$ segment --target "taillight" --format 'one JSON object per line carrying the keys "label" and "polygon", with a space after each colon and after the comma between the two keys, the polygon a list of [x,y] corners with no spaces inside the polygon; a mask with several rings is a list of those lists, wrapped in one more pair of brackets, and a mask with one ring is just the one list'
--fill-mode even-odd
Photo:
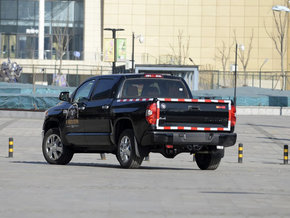
{"label": "taillight", "polygon": [[148,106],[146,110],[146,119],[148,123],[154,125],[156,124],[157,116],[157,104],[155,103],[153,103],[149,105]]}
{"label": "taillight", "polygon": [[163,75],[159,74],[145,74],[144,77],[147,78],[163,78]]}
{"label": "taillight", "polygon": [[233,104],[231,110],[231,126],[235,126],[236,122],[236,108]]}

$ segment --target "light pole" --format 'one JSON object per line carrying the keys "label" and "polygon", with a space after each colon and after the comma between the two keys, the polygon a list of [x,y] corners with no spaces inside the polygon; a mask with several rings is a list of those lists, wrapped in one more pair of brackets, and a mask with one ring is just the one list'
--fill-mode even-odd
{"label": "light pole", "polygon": [[45,28],[45,24],[44,26],[45,20],[45,0],[40,0],[39,3],[39,20],[38,37],[38,59],[43,60],[44,58],[44,38],[45,32],[44,34]]}
{"label": "light pole", "polygon": [[236,103],[236,97],[237,81],[237,58],[238,48],[240,48],[243,52],[244,50],[244,45],[240,44],[240,45],[236,43],[235,58],[235,65],[234,80],[234,105],[237,106]]}
{"label": "light pole", "polygon": [[263,66],[268,62],[268,58],[266,58],[260,67],[259,74],[259,88],[261,88],[261,71]]}
{"label": "light pole", "polygon": [[112,37],[114,41],[114,61],[112,63],[112,74],[116,73],[115,72],[116,62],[116,49],[117,45],[115,44],[117,44],[116,39],[116,32],[119,31],[124,31],[124,29],[120,29],[119,27],[119,29],[113,28],[105,28],[104,30],[108,31],[112,31]]}
{"label": "light pole", "polygon": [[142,44],[144,41],[144,37],[141,35],[137,35],[136,37],[134,32],[132,32],[132,73],[133,73],[135,72],[134,63],[135,62],[134,57],[135,38],[138,38],[140,43]]}

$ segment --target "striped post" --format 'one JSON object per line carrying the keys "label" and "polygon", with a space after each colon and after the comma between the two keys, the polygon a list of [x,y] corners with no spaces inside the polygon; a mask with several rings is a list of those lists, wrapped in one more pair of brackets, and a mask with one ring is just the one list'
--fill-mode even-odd
{"label": "striped post", "polygon": [[13,147],[14,141],[13,143],[13,138],[9,138],[9,149],[8,156],[9,158],[13,158]]}
{"label": "striped post", "polygon": [[242,163],[243,161],[243,145],[244,144],[240,143],[238,149],[238,163]]}
{"label": "striped post", "polygon": [[288,145],[284,145],[284,164],[288,164]]}

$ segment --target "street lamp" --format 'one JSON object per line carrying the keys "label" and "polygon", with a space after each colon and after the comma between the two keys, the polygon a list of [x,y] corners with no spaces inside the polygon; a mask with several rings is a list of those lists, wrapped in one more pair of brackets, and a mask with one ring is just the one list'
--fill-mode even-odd
{"label": "street lamp", "polygon": [[235,58],[235,69],[234,80],[235,78],[234,87],[234,105],[237,106],[236,103],[236,97],[237,81],[237,58],[238,48],[243,51],[244,51],[245,47],[243,46],[245,45],[239,44],[236,43]]}
{"label": "street lamp", "polygon": [[132,32],[132,73],[136,72],[135,71],[134,64],[135,60],[134,59],[134,51],[135,47],[134,49],[135,45],[134,45],[135,43],[135,38],[138,38],[140,43],[142,44],[144,41],[144,37],[141,35],[137,35],[136,37],[134,32]]}
{"label": "street lamp", "polygon": [[260,67],[259,76],[259,88],[261,88],[261,71],[263,66],[268,62],[268,58],[266,58]]}
{"label": "street lamp", "polygon": [[114,41],[114,61],[112,63],[112,74],[116,73],[115,72],[116,62],[116,48],[117,47],[116,43],[117,45],[116,40],[116,32],[119,31],[124,31],[124,29],[117,28],[119,29],[113,28],[105,28],[104,30],[108,31],[112,31],[112,37]]}
{"label": "street lamp", "polygon": [[275,11],[281,11],[290,12],[290,9],[289,8],[285,6],[276,5],[272,7],[272,10]]}

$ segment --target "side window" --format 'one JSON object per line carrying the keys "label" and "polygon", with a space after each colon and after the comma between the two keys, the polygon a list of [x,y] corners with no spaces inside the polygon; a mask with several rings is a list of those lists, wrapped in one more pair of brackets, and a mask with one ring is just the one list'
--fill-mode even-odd
{"label": "side window", "polygon": [[116,83],[114,79],[112,78],[101,78],[97,83],[92,95],[92,100],[95,100],[109,98],[112,96],[112,91],[115,84]]}
{"label": "side window", "polygon": [[82,102],[88,100],[89,100],[90,94],[90,92],[94,84],[95,80],[92,80],[88,81],[80,86],[76,92],[75,96],[74,97],[73,102]]}

